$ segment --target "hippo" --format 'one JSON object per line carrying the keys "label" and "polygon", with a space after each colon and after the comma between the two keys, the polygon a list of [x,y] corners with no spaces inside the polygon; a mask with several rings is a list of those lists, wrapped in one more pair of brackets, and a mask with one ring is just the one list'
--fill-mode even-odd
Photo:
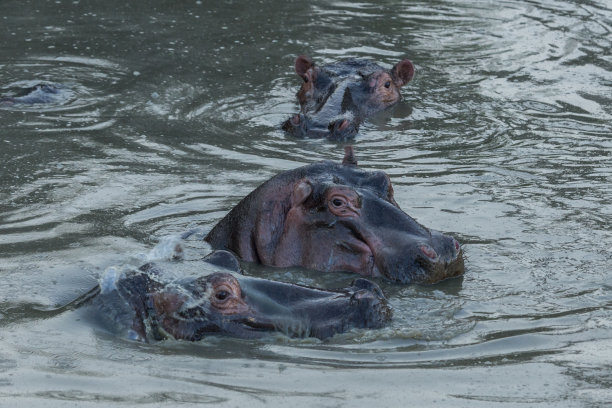
{"label": "hippo", "polygon": [[10,96],[0,97],[0,106],[10,106],[18,104],[28,105],[41,104],[51,104],[56,103],[60,100],[64,99],[62,92],[63,86],[55,84],[41,83],[23,88],[23,87],[18,88],[12,92]]}
{"label": "hippo", "polygon": [[294,115],[282,124],[282,128],[291,135],[302,138],[327,138],[331,140],[344,140],[354,137],[358,131],[360,123],[368,117],[397,103],[401,99],[400,88],[407,84],[414,77],[414,66],[410,60],[404,59],[390,69],[386,69],[371,61],[362,59],[352,59],[319,67],[308,56],[298,56],[295,61],[295,71],[304,80],[297,94],[301,112]]}
{"label": "hippo", "polygon": [[326,290],[241,275],[237,260],[228,251],[217,251],[202,263],[201,273],[181,279],[164,279],[160,267],[151,263],[124,273],[118,277],[114,275],[103,279],[97,295],[93,300],[97,314],[105,323],[121,330],[128,339],[146,342],[157,341],[169,338],[191,341],[198,341],[210,335],[226,335],[239,338],[257,339],[278,331],[290,337],[312,337],[324,340],[334,335],[355,328],[381,328],[391,319],[391,311],[379,286],[368,280],[360,278],[353,281],[349,287],[333,290]]}
{"label": "hippo", "polygon": [[216,224],[204,239],[214,248],[232,251],[245,261],[280,267],[300,266],[325,272],[334,271],[352,272],[368,277],[381,277],[397,283],[434,283],[464,273],[463,251],[457,240],[420,224],[401,209],[394,199],[393,190],[388,174],[381,171],[370,172],[358,168],[352,146],[346,146],[343,163],[323,161],[280,173],[264,183],[239,202],[223,219]]}

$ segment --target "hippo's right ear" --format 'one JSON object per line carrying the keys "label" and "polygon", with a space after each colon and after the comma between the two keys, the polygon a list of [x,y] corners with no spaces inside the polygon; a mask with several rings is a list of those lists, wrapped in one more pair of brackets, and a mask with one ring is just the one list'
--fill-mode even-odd
{"label": "hippo's right ear", "polygon": [[391,70],[391,74],[393,79],[397,86],[401,87],[407,84],[413,78],[414,74],[414,66],[412,62],[408,59],[404,59],[395,65]]}
{"label": "hippo's right ear", "polygon": [[306,56],[301,55],[296,58],[295,65],[295,70],[298,75],[305,81],[303,82],[308,82],[312,80],[311,76],[308,71],[315,66],[310,58]]}

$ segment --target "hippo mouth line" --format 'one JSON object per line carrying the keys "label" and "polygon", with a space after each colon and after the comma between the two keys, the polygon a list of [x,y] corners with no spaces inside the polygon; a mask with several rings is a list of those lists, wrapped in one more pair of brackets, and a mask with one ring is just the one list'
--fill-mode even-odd
{"label": "hippo mouth line", "polygon": [[300,330],[298,329],[302,326],[292,319],[280,319],[276,321],[270,320],[258,320],[254,317],[247,317],[233,322],[237,324],[242,325],[242,329],[255,333],[260,332],[292,332],[300,333],[301,337],[305,335],[304,329]]}
{"label": "hippo mouth line", "polygon": [[422,268],[425,272],[425,276],[429,279],[423,283],[432,283],[440,281],[434,278],[438,275],[443,275],[444,279],[454,277],[462,274],[464,270],[463,249],[459,248],[452,258],[447,261],[442,261],[438,259],[435,261],[426,261],[419,259]]}
{"label": "hippo mouth line", "polygon": [[252,329],[258,331],[273,331],[277,328],[272,322],[266,321],[259,321],[255,319],[257,318],[251,317],[244,318],[234,321],[237,324],[242,325],[249,329]]}
{"label": "hippo mouth line", "polygon": [[[292,319],[281,319],[275,322],[271,321],[258,321],[253,317],[249,317],[234,322],[239,326],[233,329],[233,333],[242,333],[242,337],[260,338],[266,335],[266,333],[276,332],[283,333],[292,337],[308,337],[312,335],[316,337],[316,333],[312,333],[310,325],[300,320],[296,321]],[[336,330],[340,332],[342,330]]]}
{"label": "hippo mouth line", "polygon": [[439,256],[434,259],[427,259],[423,257],[418,257],[415,262],[412,268],[407,270],[397,270],[397,276],[393,277],[386,274],[385,276],[394,279],[400,279],[404,276],[411,276],[411,281],[423,284],[432,284],[461,275],[464,271],[463,250],[459,249],[449,260],[441,260]]}
{"label": "hippo mouth line", "polygon": [[354,239],[342,241],[339,245],[348,249],[352,252],[361,255],[362,263],[358,269],[353,271],[363,276],[378,277],[384,276],[377,265],[377,255],[376,246],[366,238],[366,234],[363,234],[361,230],[355,222],[348,219],[341,223],[348,228],[351,233],[350,238]]}

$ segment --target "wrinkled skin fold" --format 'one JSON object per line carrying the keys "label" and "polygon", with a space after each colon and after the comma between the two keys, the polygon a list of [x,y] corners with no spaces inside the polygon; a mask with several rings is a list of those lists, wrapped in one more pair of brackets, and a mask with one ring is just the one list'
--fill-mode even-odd
{"label": "wrinkled skin fold", "polygon": [[102,292],[95,300],[99,311],[104,314],[104,318],[125,331],[126,337],[141,341],[162,340],[168,338],[192,341],[198,341],[209,335],[225,335],[241,338],[260,338],[273,332],[279,332],[291,337],[314,337],[322,339],[356,328],[381,328],[391,319],[391,313],[383,293],[377,285],[365,279],[357,279],[348,287],[331,291],[243,276],[229,272],[215,272],[179,280],[163,281],[155,265],[147,264],[138,270],[130,272],[117,281],[113,290]]}
{"label": "wrinkled skin fold", "polygon": [[356,273],[368,277],[381,277],[400,283],[432,283],[463,274],[464,270],[463,252],[459,243],[451,237],[425,227],[404,212],[395,201],[390,180],[386,173],[365,171],[359,168],[351,147],[347,147],[343,163],[321,162],[284,172],[270,179],[242,200],[217,224],[205,238],[214,248],[230,250],[246,261],[281,267],[300,266],[322,271],[343,271]]}
{"label": "wrinkled skin fold", "polygon": [[283,123],[282,128],[293,136],[301,138],[327,138],[333,140],[341,140],[353,138],[358,132],[360,123],[373,114],[391,107],[401,99],[400,89],[413,79],[414,69],[412,62],[407,59],[400,61],[390,69],[386,69],[371,61],[360,59],[351,59],[329,65],[319,66],[306,56],[297,56],[295,63],[295,71],[301,77],[303,82],[297,94],[301,112],[294,115]]}

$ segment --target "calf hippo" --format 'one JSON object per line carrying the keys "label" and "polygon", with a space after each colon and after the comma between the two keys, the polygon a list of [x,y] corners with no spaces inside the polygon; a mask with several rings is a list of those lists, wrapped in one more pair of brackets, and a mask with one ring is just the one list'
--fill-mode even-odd
{"label": "calf hippo", "polygon": [[303,79],[303,83],[297,94],[301,109],[299,114],[294,115],[283,124],[282,129],[297,137],[319,138],[323,137],[334,140],[340,140],[354,137],[361,122],[374,113],[385,109],[397,103],[400,99],[400,88],[408,83],[414,75],[414,67],[411,61],[404,59],[388,70],[368,60],[351,59],[338,63],[319,67],[313,63],[311,59],[305,56],[298,56],[295,62],[295,71]]}
{"label": "calf hippo", "polygon": [[400,283],[431,283],[462,274],[464,270],[462,249],[454,238],[424,227],[402,211],[394,199],[392,186],[388,175],[382,171],[370,172],[358,168],[352,148],[348,145],[342,164],[319,162],[282,173],[265,182],[240,202],[215,226],[205,238],[214,248],[230,250],[246,261],[281,267],[300,266],[323,271],[347,271],[370,277],[381,277]]}
{"label": "calf hippo", "polygon": [[391,311],[381,290],[376,284],[365,279],[357,279],[348,287],[331,291],[243,276],[225,268],[227,260],[234,256],[221,250],[221,258],[216,252],[214,263],[223,267],[221,272],[202,262],[203,273],[183,279],[165,280],[156,265],[148,264],[135,271],[118,276],[105,277],[100,285],[101,293],[94,299],[98,313],[108,323],[121,328],[130,339],[142,341],[159,340],[167,338],[197,341],[208,335],[223,334],[241,338],[259,338],[276,331],[292,337],[313,337],[322,339],[356,328],[380,328],[391,319]]}

